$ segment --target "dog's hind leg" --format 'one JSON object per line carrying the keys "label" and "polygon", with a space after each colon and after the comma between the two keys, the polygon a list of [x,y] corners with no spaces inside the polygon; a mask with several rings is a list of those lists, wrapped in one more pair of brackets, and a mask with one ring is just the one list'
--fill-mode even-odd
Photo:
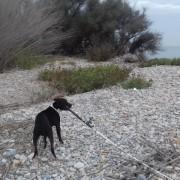
{"label": "dog's hind leg", "polygon": [[56,158],[56,156],[54,150],[54,141],[52,129],[50,131],[49,129],[48,136],[48,137],[50,141],[51,147],[51,151],[54,157]]}
{"label": "dog's hind leg", "polygon": [[56,128],[57,135],[59,139],[59,143],[60,141],[63,145],[63,141],[61,137],[61,132],[60,125],[57,125]]}
{"label": "dog's hind leg", "polygon": [[38,156],[37,143],[40,136],[39,134],[35,134],[34,133],[33,138],[34,152],[34,153],[33,160],[37,154]]}
{"label": "dog's hind leg", "polygon": [[46,141],[47,136],[44,136],[44,149],[46,149],[47,143],[47,139]]}

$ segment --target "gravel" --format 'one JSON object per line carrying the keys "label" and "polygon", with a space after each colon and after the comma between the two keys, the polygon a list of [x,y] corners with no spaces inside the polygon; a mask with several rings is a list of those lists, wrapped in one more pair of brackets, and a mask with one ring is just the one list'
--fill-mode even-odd
{"label": "gravel", "polygon": [[[152,172],[130,158],[127,154],[128,153],[149,164],[153,167],[157,169],[161,168],[162,173],[170,176],[174,179],[180,179],[180,162],[177,158],[180,152],[180,125],[179,121],[180,109],[180,67],[158,66],[160,67],[139,68],[135,68],[132,74],[139,74],[147,79],[153,79],[153,85],[149,89],[139,90],[125,90],[118,86],[71,96],[66,98],[73,104],[73,110],[85,119],[88,117],[93,117],[95,128],[119,145],[123,151],[118,150],[108,143],[97,134],[80,122],[69,112],[60,112],[62,135],[64,141],[64,145],[60,144],[54,130],[55,146],[55,151],[57,156],[57,160],[53,158],[48,145],[47,149],[43,150],[43,143],[42,138],[39,142],[39,157],[33,160],[32,134],[34,119],[37,113],[47,107],[52,102],[47,102],[34,105],[16,110],[0,115],[0,174],[7,179],[23,179],[64,180],[69,179],[77,180],[81,179],[98,180],[104,179],[108,180],[117,179],[145,179],[153,174]],[[10,157],[4,156],[9,149],[14,149],[15,156]],[[164,179],[156,175],[151,178],[157,180]],[[167,163],[174,160],[174,163]]]}
{"label": "gravel", "polygon": [[52,62],[50,62],[41,67],[30,70],[12,70],[12,71],[1,74],[0,75],[0,95],[1,93],[0,100],[0,114],[5,105],[6,106],[11,105],[20,106],[24,105],[29,106],[29,104],[36,103],[42,101],[47,100],[53,95],[57,93],[57,91],[53,89],[48,86],[48,83],[44,82],[38,80],[38,75],[42,70],[49,69],[68,69],[77,68],[90,67],[100,65],[119,64],[124,67],[131,68],[133,68],[135,64],[124,64],[120,58],[116,58],[111,62],[90,62],[84,59],[75,58],[61,57],[60,57],[56,59],[58,60],[52,60]]}

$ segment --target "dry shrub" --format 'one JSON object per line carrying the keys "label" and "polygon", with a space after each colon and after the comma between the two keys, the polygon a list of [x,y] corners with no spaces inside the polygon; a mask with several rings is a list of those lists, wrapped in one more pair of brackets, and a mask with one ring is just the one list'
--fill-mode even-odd
{"label": "dry shrub", "polygon": [[111,45],[109,44],[101,44],[103,45],[95,46],[88,48],[86,54],[87,54],[87,58],[91,61],[95,61],[98,62],[103,61],[107,61],[111,59],[114,55],[113,49]]}
{"label": "dry shrub", "polygon": [[0,69],[1,71],[11,64],[14,57],[19,54],[25,50],[34,51],[40,53],[45,53],[52,52],[59,44],[62,40],[66,38],[67,34],[59,33],[57,35],[56,31],[60,31],[61,27],[59,25],[59,29],[55,28],[57,22],[57,18],[56,13],[52,11],[53,7],[45,3],[42,3],[41,6],[37,6],[37,2],[26,0],[0,0],[0,41],[1,39],[0,48]]}

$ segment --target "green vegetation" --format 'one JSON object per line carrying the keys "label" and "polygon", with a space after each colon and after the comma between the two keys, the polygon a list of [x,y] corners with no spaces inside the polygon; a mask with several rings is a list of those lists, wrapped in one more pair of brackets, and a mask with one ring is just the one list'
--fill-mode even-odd
{"label": "green vegetation", "polygon": [[152,84],[152,80],[150,80],[148,81],[141,77],[134,77],[122,83],[122,87],[125,89],[131,89],[135,88],[138,89],[142,89],[150,87]]}
{"label": "green vegetation", "polygon": [[69,94],[73,94],[87,92],[93,90],[111,86],[123,81],[124,81],[128,78],[130,71],[131,70],[126,69],[122,69],[117,66],[113,65],[108,65],[110,66],[104,66],[90,67],[81,69],[73,70],[55,70],[57,71],[52,70],[48,70],[42,71],[39,75],[39,79],[44,81],[48,81],[52,86],[62,91],[63,90]]}
{"label": "green vegetation", "polygon": [[176,66],[180,66],[180,58],[169,59],[167,58],[156,58],[151,60],[150,60],[142,63],[140,66],[141,67],[149,67],[154,66],[167,65]]}
{"label": "green vegetation", "polygon": [[39,56],[28,53],[24,53],[22,54],[21,54],[15,57],[14,63],[16,67],[21,68],[19,69],[29,70],[33,68],[35,68],[46,63],[47,63],[48,60],[46,60],[48,59],[42,56]]}

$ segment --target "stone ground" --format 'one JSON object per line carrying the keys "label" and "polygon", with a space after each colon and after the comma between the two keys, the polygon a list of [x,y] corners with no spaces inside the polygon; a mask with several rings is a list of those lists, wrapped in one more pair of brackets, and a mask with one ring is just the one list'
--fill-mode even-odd
{"label": "stone ground", "polygon": [[[123,151],[118,150],[108,143],[97,134],[83,124],[78,120],[69,112],[60,112],[61,116],[61,122],[62,136],[64,141],[63,145],[58,142],[54,130],[55,140],[55,151],[58,159],[54,159],[49,149],[43,150],[43,144],[41,139],[39,143],[39,157],[33,160],[32,134],[34,119],[37,113],[47,107],[52,102],[47,102],[20,108],[9,112],[4,112],[0,116],[0,178],[8,180],[12,180],[16,179],[21,180],[29,179],[48,180],[102,180],[125,179],[134,180],[132,179],[144,180],[148,179],[159,180],[163,179],[127,156],[127,152],[158,170],[176,180],[180,180],[180,125],[179,121],[180,109],[180,67],[176,67],[160,66],[161,67],[142,68],[144,69],[136,68],[133,70],[133,74],[140,74],[146,78],[153,80],[153,85],[149,89],[139,90],[125,90],[118,86],[114,86],[110,88],[90,92],[67,97],[68,100],[73,103],[73,110],[85,119],[93,116],[95,128],[111,139],[114,142],[118,144]],[[10,78],[7,73],[4,78]],[[3,84],[4,88],[7,84]],[[3,94],[4,99],[6,94]]]}
{"label": "stone ground", "polygon": [[57,91],[49,87],[47,83],[41,81],[37,81],[39,72],[45,69],[62,69],[81,68],[85,67],[101,65],[116,64],[121,64],[121,66],[131,67],[135,65],[131,64],[131,65],[124,64],[117,58],[112,62],[108,62],[98,63],[88,62],[87,60],[78,58],[58,57],[54,58],[52,58],[52,62],[50,62],[41,67],[30,70],[15,70],[1,74],[0,75],[0,107],[11,105],[18,105],[27,104],[27,105],[38,102],[39,101],[46,100],[57,92]]}

